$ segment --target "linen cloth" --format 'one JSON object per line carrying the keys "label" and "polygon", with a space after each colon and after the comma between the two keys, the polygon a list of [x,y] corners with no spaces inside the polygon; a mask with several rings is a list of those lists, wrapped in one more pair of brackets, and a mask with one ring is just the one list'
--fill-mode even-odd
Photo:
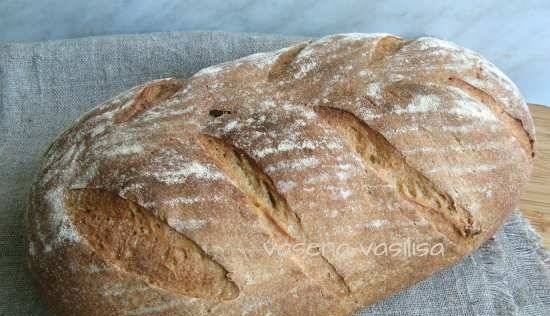
{"label": "linen cloth", "polygon": [[[100,103],[133,86],[155,79],[172,76],[184,78],[207,66],[234,59],[253,53],[281,48],[301,40],[301,38],[254,34],[211,32],[189,32],[112,36],[20,44],[0,44],[0,310],[0,316],[39,315],[50,315],[34,289],[25,261],[23,221],[27,195],[34,176],[38,170],[42,155],[51,141],[85,112]],[[359,315],[550,315],[550,290],[549,255],[538,246],[538,237],[518,212],[514,213],[498,234],[480,249],[453,267],[435,274],[427,280],[363,310]]]}

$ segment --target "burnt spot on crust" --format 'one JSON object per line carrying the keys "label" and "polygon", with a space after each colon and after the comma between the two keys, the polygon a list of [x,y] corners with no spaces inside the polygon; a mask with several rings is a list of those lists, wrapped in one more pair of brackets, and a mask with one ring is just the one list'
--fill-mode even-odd
{"label": "burnt spot on crust", "polygon": [[209,116],[214,117],[214,118],[219,117],[225,114],[231,114],[232,112],[228,110],[218,109],[211,109],[209,112]]}

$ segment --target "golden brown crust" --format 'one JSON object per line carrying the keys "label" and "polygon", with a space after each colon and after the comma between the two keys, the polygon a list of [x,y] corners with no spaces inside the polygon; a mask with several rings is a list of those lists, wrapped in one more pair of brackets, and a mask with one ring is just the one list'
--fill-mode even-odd
{"label": "golden brown crust", "polygon": [[[427,38],[408,41],[387,34],[343,34],[303,43],[275,52],[258,54],[202,70],[187,80],[163,79],[133,89],[89,112],[54,143],[46,154],[44,169],[34,186],[28,216],[30,265],[48,302],[59,315],[345,315],[389,295],[457,262],[489,238],[518,203],[520,189],[529,177],[534,151],[534,126],[529,112],[515,85],[494,66],[475,53],[443,41]],[[407,244],[437,246],[444,250],[444,254],[378,253],[376,246]]]}
{"label": "golden brown crust", "polygon": [[401,154],[380,134],[353,115],[345,111],[320,105],[316,110],[335,130],[339,131],[347,144],[361,159],[366,168],[370,169],[387,184],[394,188],[399,197],[412,203],[417,206],[419,212],[424,212],[426,219],[448,238],[460,245],[460,237],[468,237],[480,233],[479,221],[473,217],[471,213],[455,202],[452,197],[438,189],[426,176],[409,166]]}
{"label": "golden brown crust", "polygon": [[128,121],[140,113],[145,111],[149,108],[154,106],[166,100],[179,90],[182,86],[182,82],[172,78],[165,79],[167,80],[158,81],[143,87],[137,95],[120,110],[118,111],[114,118],[114,122],[119,124]]}
{"label": "golden brown crust", "polygon": [[131,201],[100,189],[74,189],[66,192],[64,203],[69,217],[79,235],[97,255],[113,266],[147,283],[178,295],[225,300],[235,299],[239,293],[237,286],[227,277],[228,272],[211,258],[197,245],[182,233],[176,231],[161,220],[157,219],[147,210]]}

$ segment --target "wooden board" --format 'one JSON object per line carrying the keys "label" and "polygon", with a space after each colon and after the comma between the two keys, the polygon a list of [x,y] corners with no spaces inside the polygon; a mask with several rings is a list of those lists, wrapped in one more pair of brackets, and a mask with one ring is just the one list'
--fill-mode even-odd
{"label": "wooden board", "polygon": [[535,164],[531,180],[523,192],[520,204],[520,208],[525,217],[529,220],[534,228],[543,238],[542,243],[546,249],[550,249],[550,107],[545,107],[538,105],[530,104],[530,109],[535,121],[536,135],[536,157]]}

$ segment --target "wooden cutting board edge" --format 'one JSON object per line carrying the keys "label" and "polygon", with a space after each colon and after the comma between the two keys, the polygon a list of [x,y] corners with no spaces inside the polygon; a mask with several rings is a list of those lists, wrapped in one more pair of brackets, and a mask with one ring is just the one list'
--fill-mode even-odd
{"label": "wooden cutting board edge", "polygon": [[529,221],[534,228],[542,237],[541,243],[546,249],[550,249],[550,107],[545,107],[541,105],[529,104],[529,107],[535,122],[536,134],[536,159],[530,183],[523,190],[519,207],[522,213]]}

